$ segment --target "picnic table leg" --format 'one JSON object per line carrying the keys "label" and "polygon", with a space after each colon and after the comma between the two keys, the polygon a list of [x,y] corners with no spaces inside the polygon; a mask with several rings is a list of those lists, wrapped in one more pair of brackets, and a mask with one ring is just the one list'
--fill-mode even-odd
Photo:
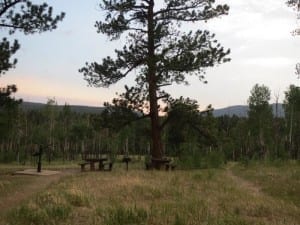
{"label": "picnic table leg", "polygon": [[91,171],[95,171],[95,163],[91,161],[90,164],[90,169]]}
{"label": "picnic table leg", "polygon": [[165,170],[168,171],[170,167],[170,166],[167,162],[165,165]]}
{"label": "picnic table leg", "polygon": [[104,165],[102,161],[99,161],[99,170],[102,171],[104,170]]}
{"label": "picnic table leg", "polygon": [[81,172],[85,171],[85,164],[80,164],[81,168]]}

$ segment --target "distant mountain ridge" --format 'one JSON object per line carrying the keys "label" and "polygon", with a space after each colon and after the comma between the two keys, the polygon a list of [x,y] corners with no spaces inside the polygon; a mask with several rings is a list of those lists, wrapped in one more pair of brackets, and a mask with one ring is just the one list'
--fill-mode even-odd
{"label": "distant mountain ridge", "polygon": [[[219,117],[225,115],[231,116],[235,115],[239,117],[247,117],[249,108],[247,105],[234,105],[236,106],[231,106],[219,109],[215,109],[212,114],[216,117]],[[88,113],[97,114],[101,113],[104,109],[104,107],[87,106],[77,105],[69,105],[70,108],[72,112],[81,113]],[[23,110],[27,111],[30,110],[39,110],[46,106],[46,104],[42,103],[26,102],[22,102],[21,106]],[[280,117],[284,117],[284,113],[283,104],[279,103],[281,104],[278,104],[278,116]],[[273,113],[275,116],[276,109],[276,105],[272,104]],[[58,110],[62,110],[64,106],[65,105],[58,105]]]}
{"label": "distant mountain ridge", "polygon": [[[249,107],[246,105],[238,105],[234,106],[231,106],[219,109],[215,109],[213,112],[213,114],[215,117],[219,117],[225,115],[231,116],[235,115],[239,117],[247,117],[248,115]],[[277,112],[278,117],[284,117],[284,113],[283,104],[279,102]],[[276,115],[276,104],[271,104],[273,112],[273,115]]]}
{"label": "distant mountain ridge", "polygon": [[[89,113],[98,114],[102,112],[104,108],[104,107],[85,106],[79,105],[67,105],[69,106],[71,111],[73,112],[80,113]],[[27,102],[22,102],[21,105],[22,109],[26,111],[33,110],[40,110],[47,105],[43,103]],[[58,109],[58,110],[62,110],[65,105],[57,105]]]}

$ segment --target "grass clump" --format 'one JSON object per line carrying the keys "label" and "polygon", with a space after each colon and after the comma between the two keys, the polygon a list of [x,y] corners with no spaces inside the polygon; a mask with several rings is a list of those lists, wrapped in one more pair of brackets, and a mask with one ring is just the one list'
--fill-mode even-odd
{"label": "grass clump", "polygon": [[[252,223],[248,222],[241,218],[234,215],[229,215],[231,214],[227,215],[226,215],[222,218],[218,218],[211,224],[214,225],[248,225]],[[263,223],[260,223],[260,225],[263,225]]]}
{"label": "grass clump", "polygon": [[137,206],[127,208],[124,206],[118,206],[107,210],[104,214],[104,224],[111,225],[140,225],[147,224],[148,213],[145,209],[136,207]]}
{"label": "grass clump", "polygon": [[56,224],[65,220],[69,217],[71,210],[70,206],[64,205],[51,205],[43,207],[32,204],[26,204],[28,205],[23,205],[18,208],[14,210],[9,214],[8,219],[9,225],[43,225]]}
{"label": "grass clump", "polygon": [[47,219],[47,215],[45,211],[46,210],[40,210],[37,206],[32,204],[27,204],[29,205],[23,205],[16,209],[11,212],[8,217],[9,225],[42,225],[47,224],[46,217]]}
{"label": "grass clump", "polygon": [[64,192],[64,194],[67,200],[72,206],[79,207],[84,207],[84,206],[88,207],[90,205],[90,201],[89,198],[83,191],[76,187],[72,187],[68,189]]}

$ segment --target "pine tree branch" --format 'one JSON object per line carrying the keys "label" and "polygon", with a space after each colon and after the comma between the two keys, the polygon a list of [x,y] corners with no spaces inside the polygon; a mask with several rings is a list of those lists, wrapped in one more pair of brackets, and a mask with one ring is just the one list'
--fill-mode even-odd
{"label": "pine tree branch", "polygon": [[13,24],[6,24],[0,23],[0,27],[4,27],[16,29],[24,29],[24,27],[12,25]]}
{"label": "pine tree branch", "polygon": [[175,12],[175,13],[184,11],[192,9],[199,7],[200,7],[200,4],[198,4],[189,6],[174,8],[168,7],[165,9],[160,10],[154,13],[154,16],[171,12]]}
{"label": "pine tree branch", "polygon": [[164,94],[166,95],[159,96],[156,98],[157,100],[165,98],[168,98],[169,96],[169,94]]}
{"label": "pine tree branch", "polygon": [[171,83],[167,83],[165,84],[157,85],[158,89],[159,88],[172,85]]}
{"label": "pine tree branch", "polygon": [[143,33],[147,33],[147,31],[140,28],[136,28],[130,27],[127,29],[130,31],[138,31]]}
{"label": "pine tree branch", "polygon": [[10,8],[19,3],[25,0],[14,0],[16,1],[11,1],[13,2],[9,3],[6,1],[4,1],[4,6],[0,11],[0,17]]}

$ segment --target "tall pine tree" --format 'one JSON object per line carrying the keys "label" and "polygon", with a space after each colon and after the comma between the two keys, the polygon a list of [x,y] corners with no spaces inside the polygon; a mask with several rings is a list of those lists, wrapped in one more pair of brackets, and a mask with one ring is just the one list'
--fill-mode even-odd
{"label": "tall pine tree", "polygon": [[141,110],[149,115],[151,119],[151,151],[152,159],[161,159],[163,155],[161,133],[163,127],[159,118],[159,114],[162,109],[159,101],[166,101],[171,97],[163,88],[175,83],[180,84],[188,84],[187,75],[194,75],[203,81],[205,68],[228,61],[229,50],[225,50],[214,38],[215,35],[206,30],[197,30],[184,32],[184,25],[201,21],[206,21],[213,18],[228,14],[229,9],[228,5],[216,5],[214,0],[167,0],[163,1],[147,0],[103,0],[99,7],[107,13],[104,21],[95,22],[99,33],[106,34],[112,41],[120,38],[122,34],[126,35],[127,44],[120,50],[115,50],[116,58],[107,57],[103,59],[102,63],[88,63],[78,71],[83,73],[85,79],[91,86],[102,87],[108,87],[130,74],[131,72],[136,71],[136,85],[132,87],[126,87],[125,93],[121,95],[121,101],[126,102],[128,107]]}

